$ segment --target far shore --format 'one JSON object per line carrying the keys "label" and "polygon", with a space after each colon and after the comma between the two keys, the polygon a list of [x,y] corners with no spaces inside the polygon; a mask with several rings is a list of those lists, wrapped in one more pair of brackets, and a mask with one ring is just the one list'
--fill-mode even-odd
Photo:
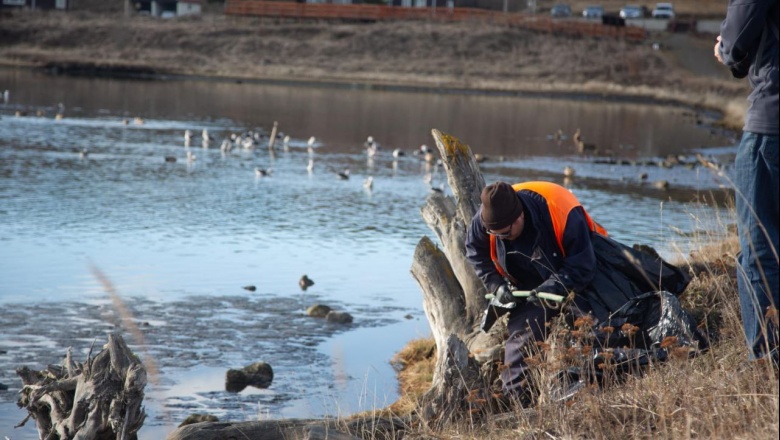
{"label": "far shore", "polygon": [[[488,24],[408,22],[362,24],[277,22],[255,18],[226,17],[220,14],[161,21],[140,16],[128,19],[114,15],[81,13],[62,16],[21,11],[0,23],[0,33],[8,37],[0,49],[0,67],[37,68],[55,74],[173,80],[185,79],[419,92],[543,97],[582,100],[602,100],[673,105],[717,111],[725,128],[741,130],[747,103],[747,84],[720,75],[691,71],[681,60],[691,63],[690,57],[701,57],[706,63],[693,60],[696,65],[711,64],[703,48],[710,40],[698,36],[660,33],[652,35],[642,44],[610,39],[595,39],[545,34]],[[649,43],[674,37],[669,49],[654,50]]]}
{"label": "far shore", "polygon": [[82,77],[99,77],[121,79],[138,79],[158,81],[185,81],[189,80],[310,87],[408,92],[412,93],[471,94],[501,96],[534,97],[568,100],[585,100],[680,106],[696,110],[705,109],[718,112],[721,118],[719,124],[730,130],[740,130],[744,120],[745,107],[725,99],[709,99],[691,94],[680,94],[673,91],[650,90],[645,87],[628,87],[612,84],[587,83],[583,84],[527,83],[518,88],[486,81],[473,85],[453,83],[440,83],[432,84],[420,78],[413,78],[389,80],[373,80],[358,76],[309,78],[305,77],[254,77],[170,73],[160,72],[151,68],[116,66],[105,66],[98,64],[59,64],[49,63],[45,66],[9,64],[0,62],[0,68],[33,70],[55,75]]}

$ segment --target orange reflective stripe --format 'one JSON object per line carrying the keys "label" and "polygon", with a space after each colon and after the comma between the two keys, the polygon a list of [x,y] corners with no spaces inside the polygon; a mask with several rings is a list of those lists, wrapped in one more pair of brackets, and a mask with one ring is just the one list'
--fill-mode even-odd
{"label": "orange reflective stripe", "polygon": [[504,269],[501,265],[498,258],[496,242],[497,238],[493,235],[489,235],[490,243],[490,255],[493,262],[499,274],[505,277],[508,276]]}
{"label": "orange reflective stripe", "polygon": [[490,253],[491,259],[498,273],[503,277],[507,279],[515,285],[519,284],[516,279],[506,272],[506,270],[501,266],[499,258],[498,259],[496,240],[498,239],[493,235],[489,235],[490,243]]}

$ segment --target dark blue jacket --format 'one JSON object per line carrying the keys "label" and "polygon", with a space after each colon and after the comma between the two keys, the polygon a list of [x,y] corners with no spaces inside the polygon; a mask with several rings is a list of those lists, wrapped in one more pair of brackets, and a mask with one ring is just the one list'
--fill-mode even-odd
{"label": "dark blue jacket", "polygon": [[[749,132],[772,135],[778,135],[779,129],[778,117],[780,110],[778,68],[778,55],[780,46],[777,35],[778,19],[778,0],[730,0],[726,18],[721,25],[721,43],[719,48],[724,64],[730,67],[733,72],[746,69],[749,64],[748,78],[752,91],[748,98],[749,105],[745,120],[744,130]],[[762,53],[757,53],[760,47]]]}
{"label": "dark blue jacket", "polygon": [[[596,260],[591,239],[591,233],[581,207],[577,207],[569,213],[564,232],[563,241],[566,257],[561,254],[556,239],[546,200],[536,192],[521,189],[517,194],[523,204],[525,212],[525,227],[520,236],[514,241],[504,240],[507,254],[506,263],[508,273],[519,281],[517,288],[524,290],[537,289],[543,292],[563,294],[571,290],[579,293],[592,281],[596,267]],[[505,281],[497,271],[490,257],[490,241],[481,219],[481,206],[473,219],[467,232],[466,245],[466,256],[485,285],[488,292],[492,292]]]}

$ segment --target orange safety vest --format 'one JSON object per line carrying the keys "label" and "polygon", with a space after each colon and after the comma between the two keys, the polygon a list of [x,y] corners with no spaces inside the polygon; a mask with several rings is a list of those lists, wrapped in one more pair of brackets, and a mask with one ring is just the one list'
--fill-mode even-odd
{"label": "orange safety vest", "polygon": [[[546,200],[553,228],[558,246],[563,256],[565,256],[565,251],[563,245],[563,237],[569,213],[576,207],[582,207],[575,195],[562,186],[550,182],[538,181],[533,181],[511,185],[516,192],[523,190],[527,190],[535,192],[539,194]],[[496,244],[497,239],[494,235],[490,235],[490,250],[491,258],[498,272],[503,276],[513,279],[500,264]],[[591,219],[588,213],[583,209],[584,215],[590,230],[606,236],[608,235],[607,231],[600,225]]]}

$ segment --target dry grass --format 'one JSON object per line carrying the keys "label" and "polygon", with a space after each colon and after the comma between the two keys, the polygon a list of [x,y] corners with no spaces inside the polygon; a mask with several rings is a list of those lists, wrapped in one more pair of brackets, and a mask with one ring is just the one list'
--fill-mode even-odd
{"label": "dry grass", "polygon": [[[616,439],[775,439],[780,433],[778,403],[778,371],[767,362],[748,362],[737,297],[735,259],[738,248],[732,225],[733,218],[720,219],[726,239],[703,235],[693,237],[696,250],[677,259],[678,263],[688,267],[694,278],[681,298],[684,307],[695,316],[701,330],[710,335],[712,343],[711,349],[691,359],[685,347],[675,348],[675,341],[670,341],[670,361],[650,366],[643,374],[622,375],[606,379],[601,387],[592,384],[566,403],[555,403],[549,387],[563,363],[581,362],[585,357],[564,348],[560,335],[569,332],[556,323],[546,344],[539,344],[534,375],[535,382],[541,385],[541,395],[535,411],[515,410],[435,431],[421,423],[408,425],[404,439],[463,439],[474,440],[519,438]],[[429,386],[434,365],[433,340],[415,340],[397,356],[402,367],[399,375],[403,392],[412,396],[408,401],[414,402]],[[396,407],[392,414],[409,414],[409,404]],[[576,328],[586,334],[588,322],[575,323]],[[697,208],[698,215],[707,215],[706,208]]]}
{"label": "dry grass", "polygon": [[400,396],[399,400],[391,405],[389,409],[396,414],[407,414],[415,410],[422,396],[430,387],[432,381],[436,358],[436,346],[432,338],[424,338],[411,341],[399,352],[394,357],[392,362],[396,369],[399,385]]}

